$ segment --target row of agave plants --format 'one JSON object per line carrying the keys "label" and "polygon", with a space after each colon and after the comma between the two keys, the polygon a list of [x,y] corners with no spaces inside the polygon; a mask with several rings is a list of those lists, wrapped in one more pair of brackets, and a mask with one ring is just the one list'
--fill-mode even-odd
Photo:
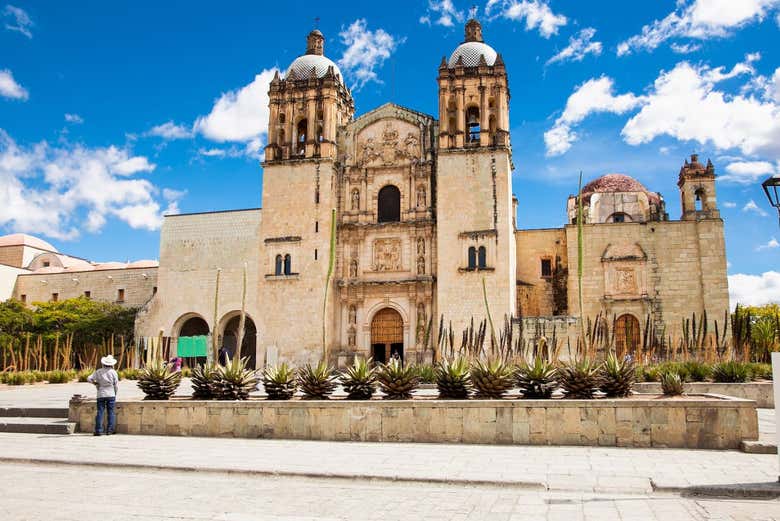
{"label": "row of agave plants", "polygon": [[[486,360],[457,357],[443,360],[434,366],[434,378],[440,399],[502,399],[513,389],[518,389],[522,397],[528,399],[547,399],[559,390],[568,398],[588,399],[604,395],[608,397],[624,397],[630,395],[637,378],[637,368],[632,361],[610,354],[601,362],[588,359],[555,364],[540,356],[516,366],[499,359]],[[261,373],[246,368],[245,360],[231,360],[224,365],[210,364],[192,369],[193,399],[246,400],[261,380],[269,400],[290,400],[299,392],[304,399],[328,399],[340,384],[349,400],[369,400],[380,390],[385,399],[398,400],[411,399],[415,390],[421,386],[420,367],[394,360],[386,364],[373,365],[370,360],[356,357],[352,365],[340,373],[324,362],[295,369],[285,363],[268,367]],[[138,384],[148,399],[167,399],[173,395],[181,380],[181,374],[172,372],[163,361],[150,363],[139,375]],[[661,373],[660,378],[665,394],[681,394],[684,380],[677,372],[671,370]]]}

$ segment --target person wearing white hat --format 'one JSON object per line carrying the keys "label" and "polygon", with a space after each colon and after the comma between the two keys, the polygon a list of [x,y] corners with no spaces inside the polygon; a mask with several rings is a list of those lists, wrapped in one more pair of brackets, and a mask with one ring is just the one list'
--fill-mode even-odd
{"label": "person wearing white hat", "polygon": [[[115,402],[118,389],[119,376],[113,367],[118,361],[110,354],[101,358],[102,367],[93,372],[86,380],[95,385],[97,390],[97,410],[96,414],[94,435],[99,436],[104,432],[108,435],[115,433],[116,422],[115,409]],[[107,409],[108,415],[105,431],[103,431],[103,417]]]}

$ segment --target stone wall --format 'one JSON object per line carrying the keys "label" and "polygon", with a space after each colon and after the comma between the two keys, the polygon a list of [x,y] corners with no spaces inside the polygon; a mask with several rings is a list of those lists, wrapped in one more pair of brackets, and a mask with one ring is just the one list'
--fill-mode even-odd
{"label": "stone wall", "polygon": [[[13,294],[14,298],[25,301],[28,305],[37,302],[50,302],[56,292],[58,301],[85,296],[88,292],[89,298],[100,301],[116,303],[130,307],[141,307],[151,299],[157,286],[158,267],[146,267],[144,268],[133,268],[42,273],[26,273],[18,275]],[[124,290],[122,297],[119,290]]]}
{"label": "stone wall", "polygon": [[[117,432],[131,434],[355,441],[547,445],[570,445],[725,449],[738,448],[742,440],[757,440],[758,422],[754,401],[701,396],[661,400],[654,396],[646,399],[598,400],[482,400],[460,401],[426,400],[396,401],[301,401],[277,402],[261,400],[238,402],[209,402],[187,400],[119,402]],[[81,432],[90,432],[94,425],[95,401],[71,401],[69,418],[77,423]]]}
{"label": "stone wall", "polygon": [[[685,392],[695,394],[699,394],[708,393],[755,401],[758,408],[774,408],[773,382],[770,381],[766,382],[732,383],[699,382],[685,383]],[[654,382],[641,382],[634,385],[634,391],[641,393],[662,393],[660,383]]]}
{"label": "stone wall", "polygon": [[17,278],[17,275],[28,272],[26,270],[0,263],[0,303],[12,297]]}
{"label": "stone wall", "polygon": [[[515,232],[517,264],[517,311],[522,316],[548,316],[565,314],[568,296],[566,291],[568,284],[564,283],[560,289],[564,291],[562,295],[556,295],[555,276],[565,276],[568,265],[566,234],[563,228],[556,229],[520,230]],[[551,271],[550,276],[545,276],[542,272],[542,259],[550,262]],[[556,297],[562,301],[556,306]]]}

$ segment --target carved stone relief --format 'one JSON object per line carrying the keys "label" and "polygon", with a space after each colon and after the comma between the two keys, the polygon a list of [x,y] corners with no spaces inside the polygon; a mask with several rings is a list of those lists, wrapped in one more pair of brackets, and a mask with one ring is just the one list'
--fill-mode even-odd
{"label": "carved stone relief", "polygon": [[388,166],[411,160],[416,162],[420,156],[420,149],[419,138],[412,132],[407,132],[406,136],[402,139],[398,123],[387,121],[378,136],[369,136],[357,143],[357,149],[358,165],[362,167],[371,166]]}
{"label": "carved stone relief", "polygon": [[351,210],[355,211],[359,210],[360,202],[360,193],[358,189],[354,189],[352,190],[351,199]]}
{"label": "carved stone relief", "polygon": [[401,256],[401,238],[391,238],[389,239],[378,239],[374,241],[373,249],[374,271],[399,271],[402,269]]}
{"label": "carved stone relief", "polygon": [[417,251],[418,255],[424,255],[425,253],[425,240],[422,236],[417,239]]}

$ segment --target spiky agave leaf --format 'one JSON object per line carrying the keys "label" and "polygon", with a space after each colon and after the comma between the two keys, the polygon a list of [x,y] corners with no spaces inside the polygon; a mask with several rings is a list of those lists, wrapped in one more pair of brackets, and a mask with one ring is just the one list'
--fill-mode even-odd
{"label": "spiky agave leaf", "polygon": [[541,356],[534,356],[532,363],[524,362],[517,369],[515,373],[515,382],[523,394],[523,398],[534,399],[548,399],[558,386],[557,375],[557,368]]}
{"label": "spiky agave leaf", "polygon": [[234,359],[229,359],[225,365],[218,368],[219,390],[218,400],[245,400],[249,398],[249,394],[256,389],[258,381],[257,372],[246,367],[248,358],[242,358],[238,360]]}
{"label": "spiky agave leaf", "polygon": [[683,394],[684,390],[684,382],[680,375],[674,371],[668,371],[661,373],[660,378],[661,387],[664,395],[674,396]]}
{"label": "spiky agave leaf", "polygon": [[288,400],[292,398],[297,389],[297,379],[295,371],[286,363],[273,366],[267,366],[263,373],[262,380],[264,388],[269,400]]}
{"label": "spiky agave leaf", "polygon": [[193,398],[201,400],[210,400],[216,398],[219,392],[219,375],[217,365],[213,363],[208,363],[204,365],[199,364],[192,370],[191,377],[191,382],[193,389]]}
{"label": "spiky agave leaf", "polygon": [[161,360],[155,360],[146,365],[139,376],[137,384],[145,395],[145,399],[150,400],[168,400],[175,392],[181,381],[181,372],[171,372],[168,364]]}
{"label": "spiky agave leaf", "polygon": [[419,386],[419,378],[417,369],[413,364],[403,365],[400,360],[392,359],[386,364],[380,365],[377,371],[377,381],[382,391],[385,395],[385,399],[410,399],[414,390]]}
{"label": "spiky agave leaf", "polygon": [[559,381],[561,386],[566,393],[566,398],[585,399],[593,398],[595,392],[600,385],[599,365],[588,359],[584,359],[579,361],[565,363],[558,369]]}
{"label": "spiky agave leaf", "polygon": [[471,388],[471,379],[468,361],[462,357],[458,357],[453,359],[446,359],[441,361],[436,367],[436,383],[439,393],[439,397],[443,399],[467,399]]}
{"label": "spiky agave leaf", "polygon": [[352,366],[348,367],[340,376],[340,380],[349,400],[367,400],[371,398],[375,391],[376,377],[376,368],[371,367],[371,359],[367,360],[355,356]]}
{"label": "spiky agave leaf", "polygon": [[298,383],[305,399],[328,399],[329,395],[335,390],[337,383],[337,376],[333,369],[325,361],[321,361],[315,366],[308,364],[298,370]]}
{"label": "spiky agave leaf", "polygon": [[636,378],[635,364],[631,360],[621,359],[614,353],[610,353],[605,360],[600,369],[601,389],[608,397],[625,397],[631,394]]}
{"label": "spiky agave leaf", "polygon": [[500,358],[496,358],[491,361],[484,361],[479,359],[472,363],[470,370],[471,381],[477,398],[494,399],[500,399],[513,387],[513,373],[511,368]]}

